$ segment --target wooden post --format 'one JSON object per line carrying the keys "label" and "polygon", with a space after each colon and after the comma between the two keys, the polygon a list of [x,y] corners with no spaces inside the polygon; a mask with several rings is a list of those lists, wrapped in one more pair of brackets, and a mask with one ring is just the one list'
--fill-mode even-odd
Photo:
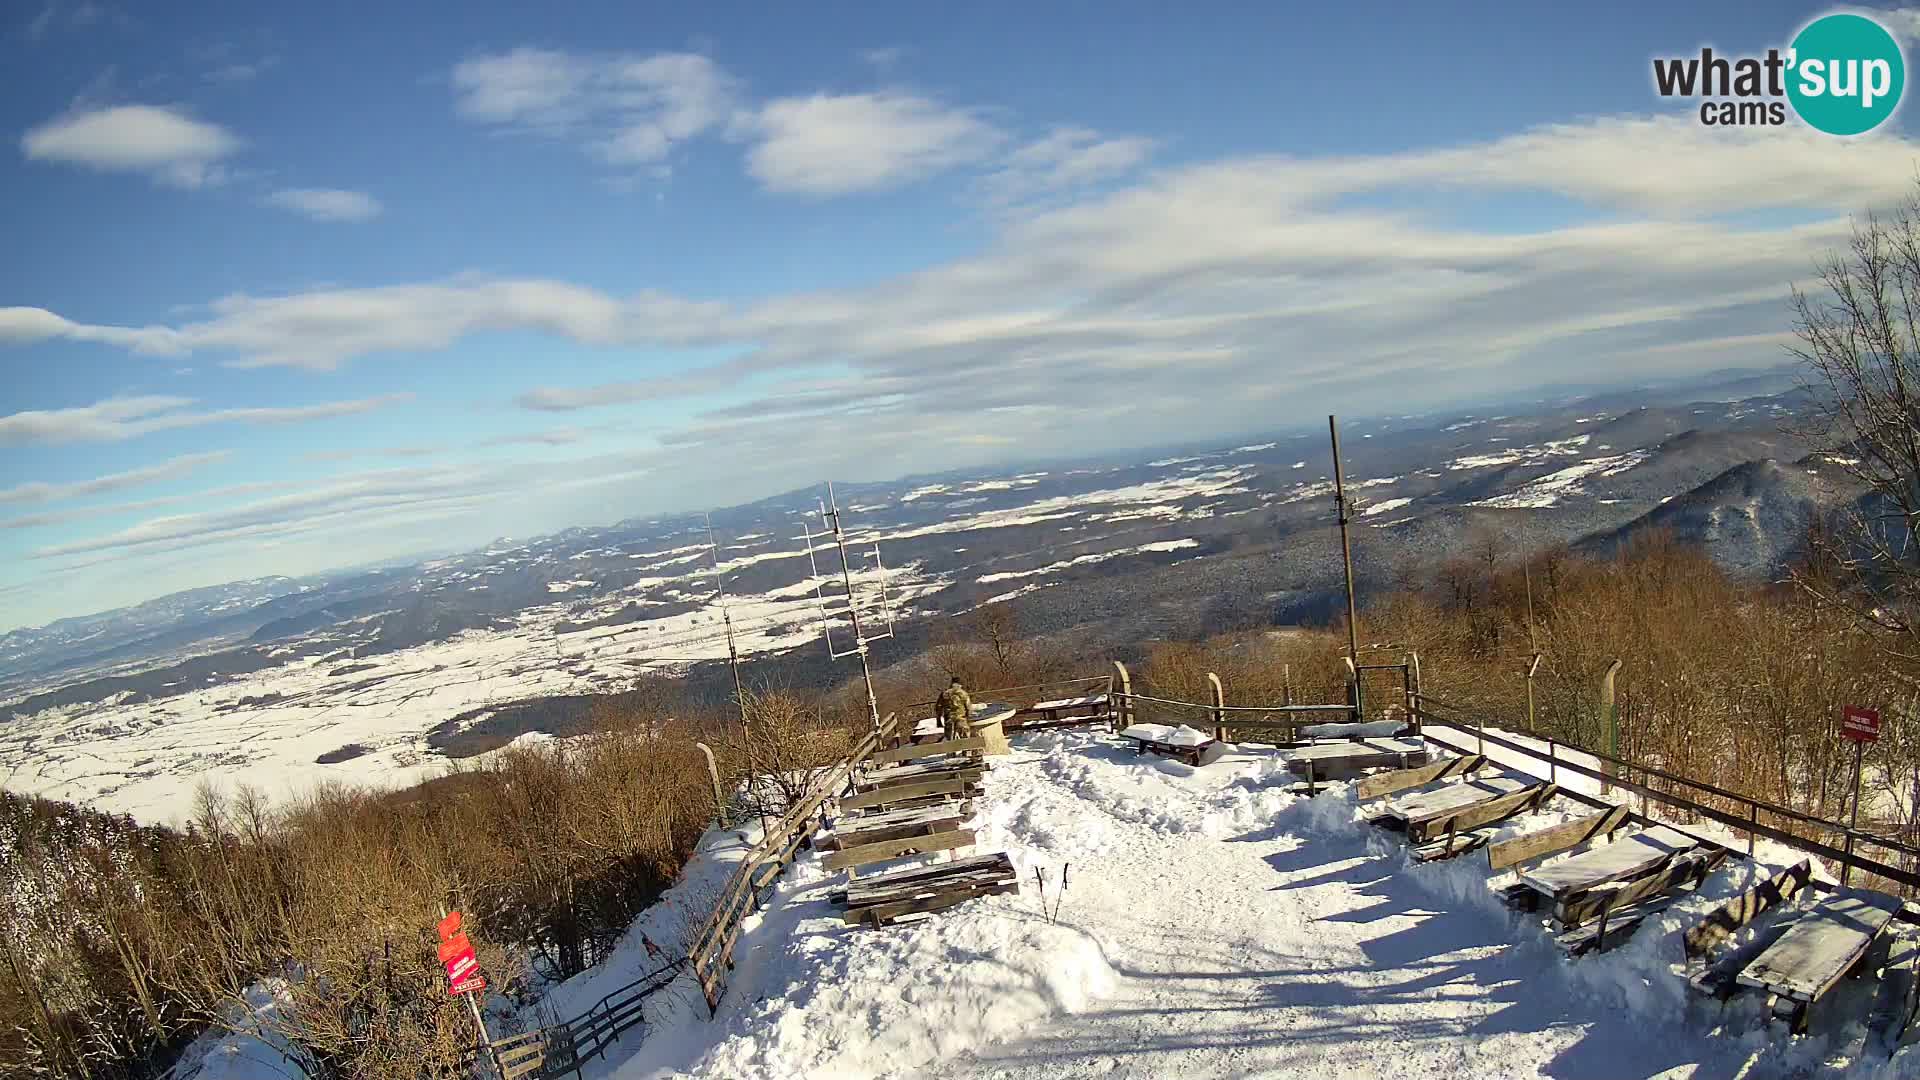
{"label": "wooden post", "polygon": [[1293,689],[1291,683],[1290,670],[1291,664],[1283,664],[1283,705],[1293,705]]}
{"label": "wooden post", "polygon": [[1225,731],[1224,722],[1226,717],[1223,685],[1217,674],[1208,671],[1207,676],[1209,683],[1213,706],[1214,734],[1215,740],[1225,742]]}
{"label": "wooden post", "polygon": [[1851,818],[1846,840],[1841,883],[1843,887],[1849,884],[1860,808],[1863,751],[1864,740],[1854,739],[1855,754],[1853,792]]}
{"label": "wooden post", "polygon": [[1309,797],[1315,797],[1315,775],[1314,762],[1310,757],[1307,762],[1306,774],[1307,788],[1307,793]]}
{"label": "wooden post", "polygon": [[1421,699],[1421,671],[1419,657],[1417,651],[1409,651],[1408,658],[1410,689],[1409,693],[1410,711],[1413,722],[1413,729],[1416,736],[1422,732],[1423,726]]}
{"label": "wooden post", "polygon": [[704,755],[711,782],[712,793],[715,804],[715,819],[717,825],[723,823],[725,816],[725,803],[722,787],[715,757],[711,749],[703,742],[696,742],[695,746]]}
{"label": "wooden post", "polygon": [[[1615,700],[1615,677],[1623,665],[1622,660],[1614,659],[1601,677],[1599,688],[1600,717],[1605,729],[1609,757],[1615,759],[1620,757],[1618,722]],[[1612,761],[1605,761],[1601,770],[1605,778],[1612,778],[1616,767]],[[1610,791],[1611,785],[1607,779],[1603,779],[1603,795]]]}
{"label": "wooden post", "polygon": [[1557,744],[1553,739],[1548,739],[1549,781],[1557,783],[1557,769],[1556,748]]}
{"label": "wooden post", "polygon": [[1118,661],[1114,661],[1118,692],[1113,699],[1113,731],[1119,732],[1133,725],[1133,706],[1130,676],[1124,665]]}
{"label": "wooden post", "polygon": [[1355,661],[1350,657],[1343,657],[1343,661],[1348,669],[1349,674],[1348,685],[1349,703],[1352,709],[1352,717],[1354,723],[1362,722],[1364,718],[1362,708],[1359,672]]}

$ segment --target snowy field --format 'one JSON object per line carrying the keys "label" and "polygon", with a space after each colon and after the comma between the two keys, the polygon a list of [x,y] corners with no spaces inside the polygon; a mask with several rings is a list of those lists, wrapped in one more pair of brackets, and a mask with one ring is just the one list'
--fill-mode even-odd
{"label": "snowy field", "polygon": [[[747,925],[730,989],[713,1021],[692,985],[657,1008],[649,1037],[587,1067],[590,1078],[983,1078],[1160,1077],[1441,1078],[1920,1077],[1920,1055],[1869,1049],[1861,1024],[1816,1019],[1816,1035],[1792,1041],[1764,1027],[1758,1002],[1739,998],[1726,1007],[1692,998],[1677,970],[1680,932],[1721,899],[1752,885],[1761,868],[1738,860],[1611,953],[1569,961],[1535,918],[1507,912],[1492,890],[1483,857],[1416,866],[1396,839],[1370,828],[1340,783],[1311,800],[1292,794],[1278,753],[1243,746],[1204,770],[1134,754],[1106,736],[1069,731],[1023,736],[991,772],[977,825],[981,851],[1008,849],[1023,878],[1020,895],[983,898],[921,922],[877,932],[847,928],[824,897],[835,876],[805,857],[780,881],[769,909]],[[661,942],[697,917],[741,839],[716,832],[685,881],[640,923]],[[552,990],[551,1014],[569,1017],[645,968],[637,942],[610,963]],[[1516,834],[1592,812],[1564,799],[1507,827]],[[1762,843],[1760,861],[1772,869],[1799,860],[1792,851]],[[1036,874],[1045,874],[1047,906],[1058,903],[1058,922],[1044,915]]]}
{"label": "snowy field", "polygon": [[[452,639],[365,658],[292,656],[282,665],[156,700],[53,708],[0,725],[0,781],[7,788],[130,814],[146,822],[180,822],[190,812],[195,789],[203,783],[228,792],[246,783],[277,797],[329,781],[395,787],[441,774],[449,761],[428,739],[439,726],[465,714],[463,729],[485,721],[490,707],[542,696],[610,692],[644,672],[681,669],[693,662],[726,658],[717,607],[631,623],[560,632],[570,610],[560,604],[524,611],[510,630],[464,632]],[[811,580],[761,593],[732,596],[729,602],[743,655],[788,648],[818,641],[817,600]],[[902,609],[943,584],[908,566],[887,571],[885,588]],[[855,575],[859,588],[878,589],[877,571]],[[688,589],[700,587],[690,576],[672,580]]]}

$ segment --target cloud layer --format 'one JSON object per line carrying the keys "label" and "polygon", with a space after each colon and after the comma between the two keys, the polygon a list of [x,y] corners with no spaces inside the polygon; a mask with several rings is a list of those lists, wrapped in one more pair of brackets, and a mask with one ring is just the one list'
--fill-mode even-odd
{"label": "cloud layer", "polygon": [[220,126],[193,118],[180,108],[145,105],[122,105],[71,112],[28,131],[21,139],[21,149],[28,159],[78,166],[94,170],[144,173],[163,185],[194,188],[222,182],[227,177],[221,163],[240,149],[242,140]]}

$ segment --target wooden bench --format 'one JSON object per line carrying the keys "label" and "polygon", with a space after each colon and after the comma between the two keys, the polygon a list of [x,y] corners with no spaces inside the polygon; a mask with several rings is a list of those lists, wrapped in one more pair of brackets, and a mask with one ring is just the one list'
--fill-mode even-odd
{"label": "wooden bench", "polygon": [[1296,775],[1309,776],[1316,782],[1354,779],[1376,769],[1406,769],[1426,762],[1429,752],[1425,741],[1417,739],[1367,739],[1313,744],[1289,751],[1287,769]]}
{"label": "wooden bench", "polygon": [[[1551,785],[1532,783],[1515,777],[1495,776],[1469,780],[1420,791],[1397,800],[1386,808],[1384,818],[1406,833],[1411,844],[1423,844],[1443,835],[1449,838],[1446,856],[1459,854],[1468,849],[1455,850],[1452,838],[1457,834],[1502,820],[1529,808],[1536,808],[1552,796]],[[1484,837],[1471,845],[1476,848],[1487,841]]]}
{"label": "wooden bench", "polygon": [[832,851],[906,837],[947,831],[957,828],[973,814],[972,801],[948,801],[903,809],[883,810],[844,819],[832,829],[815,837],[816,850]]}
{"label": "wooden bench", "polygon": [[1120,737],[1134,744],[1137,754],[1151,753],[1175,759],[1197,767],[1212,759],[1210,753],[1218,744],[1212,737],[1196,729],[1183,726],[1176,727],[1156,724],[1136,724],[1119,733]]}
{"label": "wooden bench", "polygon": [[1828,993],[1866,954],[1903,906],[1900,898],[1864,889],[1840,889],[1819,901],[1737,976],[1737,984],[1767,992],[1774,1016],[1788,1021],[1795,1034],[1805,1030],[1808,1007]]}
{"label": "wooden bench", "polygon": [[1080,725],[1111,721],[1110,695],[1101,694],[1065,698],[1039,702],[1020,710],[1007,722],[1006,730],[1011,732]]}
{"label": "wooden bench", "polygon": [[978,896],[1019,892],[1015,869],[1008,854],[1000,852],[955,860],[934,866],[912,868],[849,882],[846,888],[829,894],[830,901],[845,908],[843,919],[846,923],[880,928],[908,915],[941,911]]}
{"label": "wooden bench", "polygon": [[977,782],[984,778],[987,767],[978,760],[956,758],[951,760],[941,759],[888,769],[878,770],[855,776],[852,781],[855,791],[868,791],[931,781],[956,779]]}
{"label": "wooden bench", "polygon": [[1521,876],[1522,896],[1532,893],[1535,902],[1543,900],[1551,904],[1554,917],[1565,923],[1565,904],[1613,882],[1628,881],[1656,871],[1677,856],[1693,850],[1699,844],[1694,838],[1675,829],[1659,826],[1625,836],[1601,847],[1593,848],[1562,861],[1527,872]]}

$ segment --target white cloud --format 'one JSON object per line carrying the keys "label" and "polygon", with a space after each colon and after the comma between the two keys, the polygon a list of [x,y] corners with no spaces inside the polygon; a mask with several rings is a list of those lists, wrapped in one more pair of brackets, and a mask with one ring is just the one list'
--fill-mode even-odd
{"label": "white cloud", "polygon": [[719,126],[733,111],[738,83],[706,56],[689,53],[587,55],[521,47],[510,52],[475,56],[456,65],[452,76],[458,110],[471,120],[500,129],[570,140],[609,164],[625,167],[662,163],[676,145]]}
{"label": "white cloud", "polygon": [[358,414],[411,398],[408,394],[393,394],[370,398],[291,407],[250,407],[191,411],[195,399],[168,395],[147,395],[109,398],[88,406],[49,410],[31,410],[0,416],[0,445],[47,444],[123,440],[159,431],[226,423],[272,424],[294,422]]}
{"label": "white cloud", "polygon": [[155,464],[82,481],[62,483],[28,482],[0,490],[0,505],[15,503],[41,503],[74,498],[120,490],[184,476],[204,466],[224,459],[230,455],[230,451],[215,451],[180,456]]}
{"label": "white cloud", "polygon": [[267,196],[267,203],[322,222],[363,222],[378,216],[383,210],[382,204],[372,196],[362,191],[334,189],[299,188],[278,190]]}
{"label": "white cloud", "polygon": [[1058,127],[1041,138],[1015,149],[985,181],[988,191],[997,201],[1012,202],[1109,180],[1133,170],[1145,162],[1155,149],[1155,141],[1141,136],[1107,137],[1089,129],[1077,127]]}
{"label": "white cloud", "polygon": [[221,163],[239,150],[242,141],[218,125],[195,119],[176,106],[124,105],[74,111],[30,130],[21,139],[22,152],[31,160],[68,164],[101,171],[138,172],[170,186],[193,188],[224,182],[227,173]]}
{"label": "white cloud", "polygon": [[817,197],[887,189],[984,159],[1003,143],[1005,135],[974,110],[952,107],[919,96],[890,92],[785,98],[768,103],[741,124],[741,130],[757,140],[747,155],[749,172],[769,190]]}

